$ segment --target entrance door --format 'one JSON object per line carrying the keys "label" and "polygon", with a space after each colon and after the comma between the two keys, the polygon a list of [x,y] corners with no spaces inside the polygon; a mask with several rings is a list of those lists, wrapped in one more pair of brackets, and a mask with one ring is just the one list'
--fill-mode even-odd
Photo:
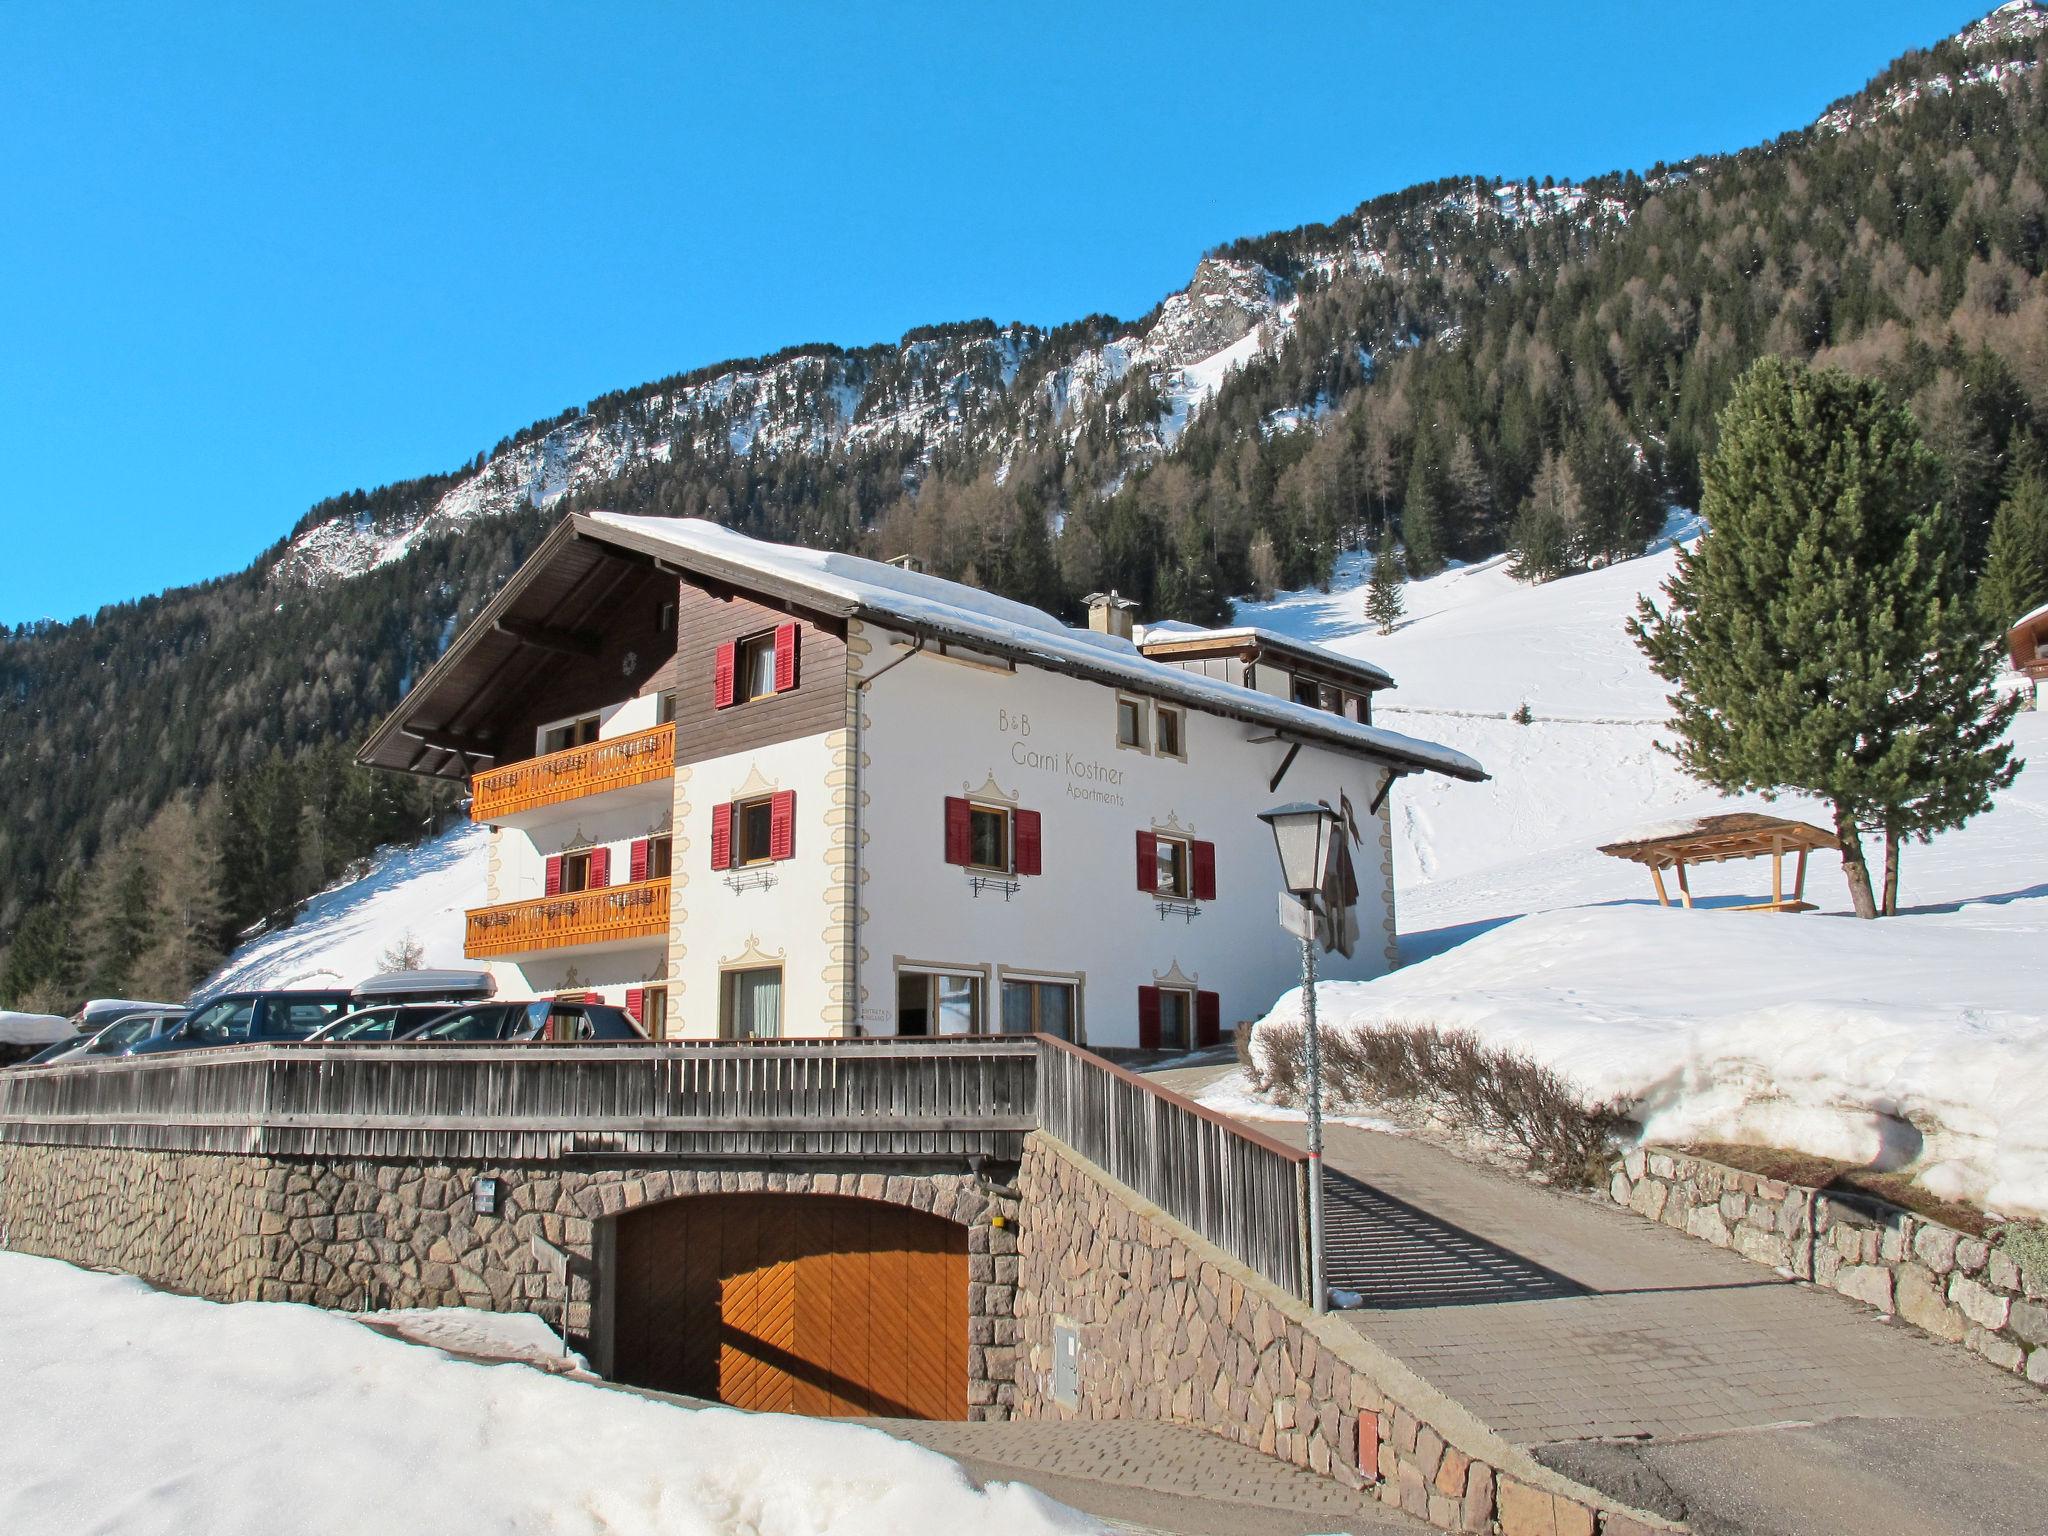
{"label": "entrance door", "polygon": [[967,1253],[965,1228],[925,1213],[849,1197],[770,1195],[701,1196],[664,1203],[619,1219],[614,1370],[619,1380],[759,1411],[962,1420],[967,1416]]}

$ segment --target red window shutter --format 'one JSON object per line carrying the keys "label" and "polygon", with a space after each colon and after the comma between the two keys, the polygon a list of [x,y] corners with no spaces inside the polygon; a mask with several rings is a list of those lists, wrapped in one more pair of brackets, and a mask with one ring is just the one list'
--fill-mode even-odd
{"label": "red window shutter", "polygon": [[794,690],[798,683],[798,665],[801,629],[797,623],[789,623],[777,627],[774,638],[775,658],[774,666],[775,692],[780,693]]}
{"label": "red window shutter", "polygon": [[971,862],[970,807],[966,798],[948,797],[945,801],[945,862],[964,867]]}
{"label": "red window shutter", "polygon": [[545,868],[544,893],[549,896],[559,895],[562,887],[563,858],[559,855],[547,857]]}
{"label": "red window shutter", "polygon": [[1014,813],[1015,873],[1021,876],[1036,876],[1041,873],[1042,863],[1041,834],[1041,818],[1039,812],[1020,809]]}
{"label": "red window shutter", "polygon": [[736,696],[736,664],[737,646],[735,641],[726,641],[717,648],[714,666],[713,692],[715,708],[722,709],[733,706]]}
{"label": "red window shutter", "polygon": [[1199,1048],[1220,1044],[1220,994],[1210,991],[1198,991],[1196,995],[1196,1034],[1195,1045]]}
{"label": "red window shutter", "polygon": [[1216,877],[1215,844],[1207,841],[1194,841],[1191,846],[1191,887],[1194,898],[1198,900],[1214,900],[1216,896]]}
{"label": "red window shutter", "polygon": [[1161,1013],[1160,988],[1141,985],[1139,989],[1138,1016],[1140,1049],[1155,1050],[1160,1047]]}
{"label": "red window shutter", "polygon": [[631,842],[629,861],[629,878],[632,883],[639,883],[648,879],[649,856],[649,839],[638,839]]}
{"label": "red window shutter", "polygon": [[1149,831],[1137,832],[1136,856],[1137,888],[1145,892],[1154,892],[1157,888],[1157,836]]}
{"label": "red window shutter", "polygon": [[590,857],[590,889],[604,889],[610,886],[610,851],[608,847],[599,847],[592,850]]}
{"label": "red window shutter", "polygon": [[794,814],[796,797],[794,791],[778,791],[770,799],[770,859],[779,861],[792,858],[794,850]]}
{"label": "red window shutter", "polygon": [[714,871],[730,870],[732,859],[731,836],[732,806],[727,803],[712,806],[711,865]]}
{"label": "red window shutter", "polygon": [[644,988],[631,988],[626,991],[625,1009],[636,1022],[644,1023]]}

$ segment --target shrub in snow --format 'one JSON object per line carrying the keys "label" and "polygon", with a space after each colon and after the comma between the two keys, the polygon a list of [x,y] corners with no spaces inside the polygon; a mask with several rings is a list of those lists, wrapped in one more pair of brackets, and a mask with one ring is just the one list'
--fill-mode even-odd
{"label": "shrub in snow", "polygon": [[[1390,1021],[1372,1029],[1322,1032],[1325,1094],[1350,1105],[1416,1108],[1459,1131],[1514,1150],[1528,1169],[1555,1183],[1586,1188],[1604,1180],[1619,1135],[1630,1125],[1620,1105],[1592,1102],[1561,1074],[1511,1050],[1487,1044],[1470,1031]],[[1269,1021],[1259,1025],[1254,1081],[1284,1100],[1301,1103],[1307,1095],[1303,1025]],[[1250,1057],[1250,1047],[1240,1046],[1240,1057]]]}

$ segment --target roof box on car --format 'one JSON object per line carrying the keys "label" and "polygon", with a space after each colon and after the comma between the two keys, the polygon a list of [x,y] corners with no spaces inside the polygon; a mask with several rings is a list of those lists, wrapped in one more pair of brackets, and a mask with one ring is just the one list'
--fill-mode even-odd
{"label": "roof box on car", "polygon": [[414,1001],[441,1001],[458,1002],[491,998],[495,991],[495,980],[485,971],[443,969],[399,971],[380,974],[362,982],[354,990],[353,997],[360,1003],[392,1003]]}

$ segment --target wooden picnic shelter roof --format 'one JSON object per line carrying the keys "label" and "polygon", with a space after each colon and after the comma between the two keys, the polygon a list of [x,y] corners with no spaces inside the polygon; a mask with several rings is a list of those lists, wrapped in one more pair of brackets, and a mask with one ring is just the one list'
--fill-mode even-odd
{"label": "wooden picnic shelter roof", "polygon": [[1656,870],[1678,865],[1760,857],[1796,850],[1835,849],[1840,846],[1836,835],[1812,824],[1760,813],[1742,812],[1705,816],[1686,828],[1600,846],[1598,852],[1640,863]]}

